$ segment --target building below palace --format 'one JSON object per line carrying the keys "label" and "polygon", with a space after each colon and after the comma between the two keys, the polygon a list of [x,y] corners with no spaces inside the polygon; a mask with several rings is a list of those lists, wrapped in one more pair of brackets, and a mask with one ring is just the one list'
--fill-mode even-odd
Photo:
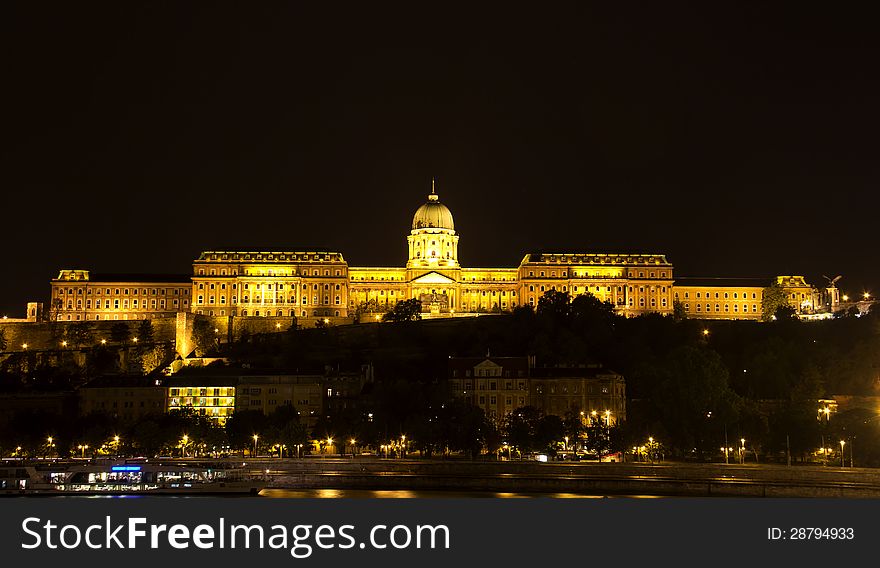
{"label": "building below palace", "polygon": [[[360,397],[365,384],[372,380],[372,367],[366,367],[359,372],[320,374],[304,374],[247,372],[240,369],[220,369],[213,373],[179,374],[171,377],[113,376],[98,377],[81,386],[75,393],[80,415],[96,412],[103,413],[129,424],[147,415],[187,409],[221,426],[236,412],[257,410],[269,416],[276,410],[290,405],[300,413],[301,422],[309,428],[314,427],[320,417],[344,407]],[[41,398],[38,402],[41,409],[47,405]],[[74,393],[65,393],[68,398]]]}
{"label": "building below palace", "polygon": [[625,381],[621,375],[597,365],[574,367],[536,367],[531,357],[488,357],[455,357],[449,359],[449,384],[452,396],[465,400],[482,409],[489,419],[498,424],[515,409],[531,405],[545,414],[564,417],[568,414],[581,417],[586,422],[594,421],[609,427],[626,420],[626,404]]}
{"label": "building below palace", "polygon": [[[414,214],[407,239],[408,259],[403,267],[350,267],[341,252],[322,250],[208,250],[193,261],[192,275],[146,275],[100,274],[81,269],[63,269],[51,282],[51,298],[44,319],[63,321],[129,320],[173,317],[180,312],[226,317],[297,317],[301,325],[312,325],[318,321],[345,323],[375,318],[401,300],[419,299],[425,317],[446,317],[508,311],[521,306],[536,306],[542,295],[552,290],[578,295],[588,293],[612,304],[619,315],[634,316],[648,313],[671,314],[677,301],[689,318],[762,319],[762,290],[773,283],[783,287],[789,303],[802,315],[836,311],[840,301],[837,288],[816,289],[798,275],[762,279],[675,278],[672,265],[664,254],[590,252],[578,249],[526,253],[517,267],[480,268],[464,267],[459,264],[459,238],[451,212],[433,191]],[[41,306],[30,303],[28,319],[36,319]]]}

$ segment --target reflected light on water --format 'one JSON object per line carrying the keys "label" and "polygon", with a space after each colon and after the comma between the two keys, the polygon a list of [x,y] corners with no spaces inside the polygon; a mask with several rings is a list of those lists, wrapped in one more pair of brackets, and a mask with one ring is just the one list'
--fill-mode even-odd
{"label": "reflected light on water", "polygon": [[327,489],[265,489],[260,492],[260,497],[279,498],[322,498],[385,499],[436,498],[493,498],[500,499],[523,498],[584,499],[621,498],[655,498],[659,496],[645,495],[597,495],[561,492],[555,493],[532,493],[476,491],[403,490]]}

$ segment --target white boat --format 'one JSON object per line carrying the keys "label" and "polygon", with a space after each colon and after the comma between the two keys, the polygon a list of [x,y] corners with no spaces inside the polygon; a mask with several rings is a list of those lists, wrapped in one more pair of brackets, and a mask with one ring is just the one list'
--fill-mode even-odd
{"label": "white boat", "polygon": [[245,469],[184,464],[144,463],[76,464],[62,470],[39,471],[36,467],[21,465],[0,465],[0,495],[71,495],[206,494],[258,494],[266,485],[266,481],[260,476],[249,475]]}

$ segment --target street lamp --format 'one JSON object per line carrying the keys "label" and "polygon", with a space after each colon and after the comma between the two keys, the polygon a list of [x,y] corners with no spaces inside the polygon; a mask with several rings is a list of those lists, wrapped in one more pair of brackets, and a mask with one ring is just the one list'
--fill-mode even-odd
{"label": "street lamp", "polygon": [[330,452],[330,447],[331,447],[333,443],[333,439],[330,437],[328,437],[326,441],[327,443],[327,450],[329,454]]}
{"label": "street lamp", "polygon": [[741,460],[741,464],[744,464],[745,444],[745,438],[741,438],[741,445],[740,452]]}
{"label": "street lamp", "polygon": [[256,457],[257,453],[257,445],[259,437],[256,433],[252,437],[252,438],[254,442],[254,447],[253,456]]}
{"label": "street lamp", "polygon": [[84,455],[86,448],[87,450],[89,446],[87,445],[78,445],[77,448],[81,450],[81,458],[84,459]]}
{"label": "street lamp", "polygon": [[844,456],[844,447],[846,442],[844,440],[840,440],[841,454],[841,467],[845,467]]}
{"label": "street lamp", "polygon": [[702,335],[707,338],[710,333],[709,329],[704,329],[702,331]]}

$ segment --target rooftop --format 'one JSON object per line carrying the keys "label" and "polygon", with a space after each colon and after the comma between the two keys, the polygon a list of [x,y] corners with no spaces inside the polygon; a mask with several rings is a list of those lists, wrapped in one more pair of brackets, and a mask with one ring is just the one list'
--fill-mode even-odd
{"label": "rooftop", "polygon": [[688,286],[711,287],[756,287],[763,288],[769,286],[772,282],[772,278],[735,278],[713,277],[676,277],[674,283],[676,287]]}

